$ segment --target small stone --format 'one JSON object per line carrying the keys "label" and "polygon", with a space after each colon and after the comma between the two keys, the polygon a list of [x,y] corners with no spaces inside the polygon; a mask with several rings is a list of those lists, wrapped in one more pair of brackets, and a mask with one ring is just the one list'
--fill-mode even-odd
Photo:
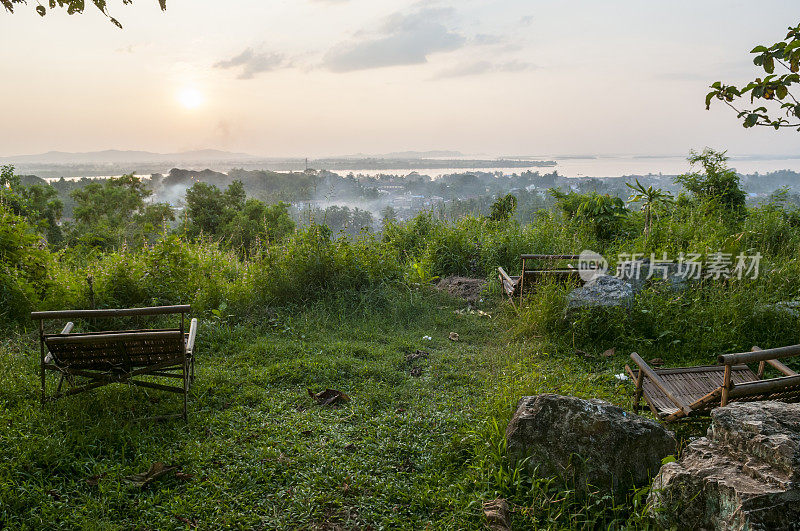
{"label": "small stone", "polygon": [[487,527],[493,531],[505,531],[510,530],[510,513],[508,504],[505,499],[500,498],[490,501],[484,502],[483,507],[484,512],[487,522]]}

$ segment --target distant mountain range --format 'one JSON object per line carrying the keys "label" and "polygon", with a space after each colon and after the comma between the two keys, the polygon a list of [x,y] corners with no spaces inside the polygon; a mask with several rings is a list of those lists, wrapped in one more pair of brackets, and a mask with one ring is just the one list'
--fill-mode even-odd
{"label": "distant mountain range", "polygon": [[211,149],[204,149],[174,153],[157,153],[145,151],[121,150],[111,150],[77,153],[69,152],[51,151],[46,153],[8,157],[0,157],[0,162],[18,164],[107,164],[140,163],[160,163],[190,161],[195,162],[211,162],[248,160],[258,158],[248,154]]}

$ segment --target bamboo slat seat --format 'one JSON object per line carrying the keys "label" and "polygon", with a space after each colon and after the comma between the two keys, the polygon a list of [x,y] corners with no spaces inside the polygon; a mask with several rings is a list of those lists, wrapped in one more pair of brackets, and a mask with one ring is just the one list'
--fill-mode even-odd
{"label": "bamboo slat seat", "polygon": [[[194,377],[194,347],[197,331],[197,319],[192,319],[189,331],[185,333],[184,326],[185,314],[191,310],[189,305],[111,310],[72,310],[48,312],[32,312],[31,318],[39,321],[41,353],[41,395],[43,401],[79,393],[113,383],[125,383],[137,386],[183,394],[183,419],[187,417],[186,405],[189,386]],[[44,333],[44,321],[65,318],[92,318],[164,315],[180,313],[180,324],[179,328],[132,330],[117,330],[97,332],[72,333],[73,323],[69,321],[59,334],[48,334]],[[59,372],[61,377],[54,395],[47,397],[45,371]],[[169,378],[182,380],[182,386],[166,385],[149,380],[133,379],[143,377]],[[76,376],[87,379],[88,383],[76,384]],[[65,379],[71,388],[62,393],[61,389]]]}
{"label": "bamboo slat seat", "polygon": [[[790,402],[800,401],[800,375],[782,363],[777,358],[800,355],[800,345],[763,350],[756,347],[749,353],[720,355],[719,359],[720,365],[672,368],[651,368],[635,352],[630,356],[640,370],[633,370],[626,365],[626,371],[636,384],[634,407],[638,410],[642,395],[653,413],[664,421],[669,422],[690,416],[705,415],[713,409],[735,401],[755,401],[774,400]],[[762,379],[767,364],[785,375],[777,378]],[[753,372],[747,364],[759,362],[758,372]]]}

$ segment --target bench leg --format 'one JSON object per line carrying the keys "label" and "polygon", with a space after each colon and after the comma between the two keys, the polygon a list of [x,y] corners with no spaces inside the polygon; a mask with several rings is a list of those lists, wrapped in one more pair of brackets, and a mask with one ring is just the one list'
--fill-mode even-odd
{"label": "bench leg", "polygon": [[188,362],[184,357],[183,370],[183,382],[184,386],[183,401],[183,417],[184,421],[188,421],[187,408],[188,393],[189,383],[189,379]]}
{"label": "bench leg", "polygon": [[640,405],[642,394],[643,375],[643,371],[640,370],[638,376],[633,372],[629,365],[625,365],[625,369],[628,374],[635,383],[635,392],[633,400],[633,408],[634,412],[638,412],[641,408]]}

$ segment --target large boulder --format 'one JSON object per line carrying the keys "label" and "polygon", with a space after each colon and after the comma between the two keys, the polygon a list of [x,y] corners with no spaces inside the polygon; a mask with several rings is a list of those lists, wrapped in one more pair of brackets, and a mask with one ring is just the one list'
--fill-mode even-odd
{"label": "large boulder", "polygon": [[694,441],[685,449],[679,461],[665,464],[654,481],[649,499],[654,517],[659,525],[667,528],[768,530],[773,529],[800,529],[800,404],[787,404],[779,402],[756,402],[752,403],[737,403],[711,411],[712,421],[706,437]]}
{"label": "large boulder", "polygon": [[623,494],[633,486],[647,485],[658,472],[664,458],[675,453],[676,443],[674,435],[657,423],[601,400],[585,400],[574,397],[551,394],[536,395],[520,398],[515,414],[506,431],[508,454],[514,460],[528,458],[527,467],[541,477],[557,477],[563,484],[582,492],[598,490]]}
{"label": "large boulder", "polygon": [[679,292],[685,290],[689,285],[689,280],[685,274],[680,274],[679,264],[675,262],[652,264],[650,258],[645,258],[633,261],[624,267],[623,274],[619,277],[631,284],[635,294],[651,284],[659,284],[666,287],[673,292]]}
{"label": "large boulder", "polygon": [[606,275],[597,275],[582,286],[571,291],[568,296],[568,308],[619,307],[630,307],[634,299],[634,289],[630,283],[614,276]]}
{"label": "large boulder", "polygon": [[800,301],[783,301],[771,304],[766,304],[756,307],[756,312],[770,313],[779,317],[783,317],[796,318],[800,317]]}

